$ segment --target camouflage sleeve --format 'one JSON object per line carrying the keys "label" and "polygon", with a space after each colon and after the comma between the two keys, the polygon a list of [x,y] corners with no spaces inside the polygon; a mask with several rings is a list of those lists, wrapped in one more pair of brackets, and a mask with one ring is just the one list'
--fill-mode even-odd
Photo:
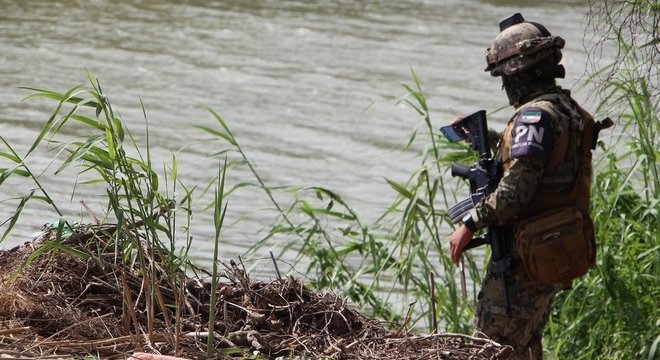
{"label": "camouflage sleeve", "polygon": [[496,190],[472,209],[471,214],[477,228],[481,228],[491,224],[500,225],[508,224],[529,202],[533,196],[542,177],[544,165],[543,160],[533,157],[526,156],[512,159],[511,164],[508,170],[504,174]]}

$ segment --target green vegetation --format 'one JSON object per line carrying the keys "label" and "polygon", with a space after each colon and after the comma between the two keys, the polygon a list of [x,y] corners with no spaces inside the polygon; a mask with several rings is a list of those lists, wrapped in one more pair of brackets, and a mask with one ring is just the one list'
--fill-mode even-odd
{"label": "green vegetation", "polygon": [[[197,126],[222,144],[216,156],[225,156],[217,177],[210,180],[207,188],[216,183],[214,210],[215,241],[212,286],[217,286],[217,265],[220,234],[227,209],[225,198],[245,184],[239,184],[225,192],[226,170],[246,165],[255,177],[255,186],[263,190],[279,213],[278,218],[266,236],[251,249],[252,254],[276,240],[284,251],[297,251],[297,265],[306,267],[313,287],[335,289],[373,316],[404,324],[402,330],[427,325],[430,332],[438,328],[437,320],[441,318],[447,331],[470,332],[470,304],[460,299],[456,268],[445,253],[443,239],[451,229],[443,205],[456,200],[457,188],[450,189],[443,179],[452,161],[472,162],[475,158],[464,145],[449,144],[434,133],[425,99],[416,76],[413,71],[414,86],[406,86],[411,99],[403,99],[420,114],[421,133],[430,141],[429,149],[421,154],[422,164],[406,184],[387,179],[397,196],[390,208],[373,224],[366,224],[337,193],[325,188],[274,189],[267,186],[223,119],[215,111],[209,110],[221,127]],[[105,212],[99,218],[89,209],[97,224],[115,223],[118,230],[99,252],[114,251],[117,262],[139,263],[147,279],[148,313],[155,314],[158,307],[173,306],[178,309],[183,303],[160,304],[155,284],[161,281],[169,282],[176,293],[184,294],[180,270],[185,269],[190,246],[195,187],[188,187],[179,177],[175,154],[160,176],[152,162],[148,126],[144,144],[139,144],[113,108],[98,81],[88,72],[89,86],[77,86],[63,93],[26,87],[34,93],[27,98],[43,98],[55,101],[57,105],[25,156],[19,155],[5,138],[0,138],[5,147],[0,156],[8,160],[12,166],[1,169],[0,186],[11,177],[25,177],[35,184],[18,200],[15,211],[8,221],[2,239],[8,236],[29,202],[44,201],[62,217],[54,226],[60,234],[55,241],[48,241],[27,260],[24,267],[41,254],[64,251],[82,258],[102,260],[98,254],[82,252],[66,245],[63,240],[79,225],[66,219],[42,182],[41,176],[47,169],[35,173],[26,161],[37,148],[45,146],[57,153],[52,164],[59,162],[54,175],[75,177],[74,192],[80,186],[96,186],[107,201]],[[273,192],[285,190],[295,193],[290,202],[284,207],[276,201]],[[73,123],[84,126],[74,132],[86,134],[66,142],[67,134],[62,131]],[[164,259],[165,280],[152,259]],[[469,258],[469,270],[478,279],[477,265]],[[419,134],[412,134],[409,145],[420,138]],[[211,321],[216,313],[212,307],[210,314]],[[411,304],[399,309],[398,304]],[[183,196],[175,195],[183,188]],[[148,333],[154,331],[150,323]]]}
{"label": "green vegetation", "polygon": [[[187,255],[191,243],[190,226],[193,189],[188,188],[178,179],[177,160],[173,154],[171,163],[164,167],[164,173],[159,176],[151,159],[148,130],[144,145],[138,144],[111,106],[99,83],[88,72],[89,88],[77,86],[64,93],[28,88],[35,93],[30,98],[44,98],[56,101],[57,105],[27,153],[21,157],[4,137],[0,137],[5,149],[0,156],[8,160],[11,167],[0,169],[0,186],[12,176],[25,177],[35,185],[20,198],[4,232],[2,241],[8,236],[28,203],[32,201],[43,201],[62,217],[50,226],[59,234],[54,241],[47,241],[30,256],[18,271],[23,269],[43,253],[53,256],[59,250],[84,259],[94,259],[101,269],[105,268],[102,253],[111,252],[115,254],[114,261],[126,264],[138,264],[144,277],[144,289],[146,296],[148,324],[147,335],[152,338],[154,319],[157,313],[168,313],[165,308],[174,308],[175,320],[166,318],[169,333],[180,334],[180,307],[184,305],[185,279],[181,270],[187,266]],[[37,148],[46,145],[64,157],[54,173],[63,177],[72,166],[77,169],[74,179],[85,178],[80,184],[76,181],[73,192],[80,185],[103,184],[100,195],[108,201],[102,217],[98,217],[88,208],[96,224],[76,224],[65,218],[38,175],[32,170],[27,161]],[[75,229],[116,223],[110,227],[107,234],[111,240],[101,244],[96,253],[80,251],[66,245],[63,240],[73,234]],[[62,130],[72,122],[82,124],[85,135],[67,142],[60,141]],[[173,304],[165,304],[158,285],[165,281],[180,300]],[[126,284],[125,274],[117,274],[117,285],[120,289]],[[125,292],[124,309],[131,310],[130,292]],[[175,198],[180,188],[183,195]]]}
{"label": "green vegetation", "polygon": [[609,139],[604,156],[599,159],[592,190],[592,213],[599,247],[596,267],[577,283],[572,291],[560,293],[548,330],[549,343],[556,358],[592,359],[597,357],[611,359],[635,358],[654,359],[658,352],[660,316],[657,300],[660,296],[658,251],[660,247],[658,213],[660,207],[658,174],[658,103],[652,104],[642,77],[626,83],[613,82],[614,91],[628,100],[630,112],[622,115],[618,124],[625,135]]}
{"label": "green vegetation", "polygon": [[595,160],[596,169],[592,190],[592,211],[599,247],[596,267],[575,285],[573,291],[560,294],[546,334],[546,341],[554,358],[589,359],[597,358],[616,359],[656,359],[660,354],[660,313],[657,300],[660,296],[660,264],[658,257],[660,230],[658,219],[660,204],[660,183],[658,158],[660,154],[660,106],[657,65],[660,54],[657,50],[659,8],[657,3],[646,1],[617,2],[609,1],[593,1],[591,19],[594,31],[598,31],[598,40],[591,52],[596,57],[598,47],[608,44],[619,50],[614,62],[592,76],[589,83],[596,86],[601,103],[598,111],[618,113],[617,135],[605,140],[602,147],[604,154]]}
{"label": "green vegetation", "polygon": [[[226,123],[215,111],[209,111],[220,127],[197,126],[222,146],[215,156],[225,158],[218,168],[218,176],[209,180],[208,189],[215,185],[214,210],[215,240],[212,285],[217,286],[217,261],[228,197],[241,186],[252,185],[264,191],[278,215],[264,237],[255,242],[248,255],[260,254],[266,247],[275,245],[284,252],[297,254],[293,269],[305,269],[313,288],[335,290],[371,316],[391,321],[403,331],[442,331],[471,333],[474,303],[485,258],[467,255],[467,269],[472,282],[468,299],[462,299],[458,272],[447,253],[447,236],[454,229],[444,210],[468,192],[462,180],[447,180],[451,162],[473,163],[476,158],[466,145],[447,143],[435,130],[420,83],[413,70],[413,85],[404,85],[408,95],[403,99],[420,118],[406,146],[420,149],[418,168],[404,184],[386,178],[393,191],[392,205],[373,223],[367,224],[336,191],[319,187],[270,187],[263,180]],[[546,332],[546,350],[549,358],[594,359],[654,358],[658,355],[660,317],[656,299],[660,298],[658,250],[660,233],[658,218],[660,182],[658,164],[659,132],[657,85],[645,70],[648,63],[622,35],[615,38],[626,52],[600,87],[604,105],[620,110],[617,124],[620,135],[604,139],[595,158],[595,173],[592,191],[592,212],[599,244],[597,266],[575,284],[573,290],[559,295]],[[101,185],[108,205],[98,223],[112,222],[120,229],[107,247],[117,254],[116,261],[140,263],[147,280],[148,305],[153,315],[158,307],[182,306],[184,293],[180,270],[187,266],[195,188],[185,185],[178,173],[175,154],[160,174],[151,160],[148,131],[144,144],[139,144],[113,110],[98,81],[88,74],[90,87],[77,86],[64,93],[34,89],[31,97],[52,99],[58,104],[26,155],[20,156],[5,138],[0,137],[5,149],[0,154],[10,165],[0,170],[0,186],[10,177],[25,177],[35,185],[23,196],[13,200],[17,209],[4,226],[1,243],[10,233],[28,202],[43,201],[63,217],[54,225],[61,235],[36,251],[34,256],[51,251],[65,251],[84,258],[101,258],[69,248],[61,239],[64,233],[77,225],[65,218],[38,175],[27,165],[26,159],[42,144],[48,144],[64,156],[54,174],[75,168],[78,176],[92,177],[79,185]],[[237,184],[225,191],[228,170],[244,166],[254,175],[254,184]],[[178,304],[161,304],[154,283],[165,280],[181,293]],[[55,136],[71,121],[83,126],[88,135],[63,143]],[[152,259],[162,258],[167,279],[159,279]],[[286,204],[277,201],[274,191],[290,197]],[[171,321],[172,333],[178,332],[178,318]],[[216,309],[211,307],[210,333]],[[646,43],[657,47],[657,37]],[[657,4],[645,9],[657,12]]]}

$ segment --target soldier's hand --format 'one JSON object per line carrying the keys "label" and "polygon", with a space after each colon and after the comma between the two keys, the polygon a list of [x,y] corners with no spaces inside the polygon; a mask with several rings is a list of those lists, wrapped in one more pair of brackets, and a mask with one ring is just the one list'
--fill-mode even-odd
{"label": "soldier's hand", "polygon": [[450,238],[450,247],[452,260],[455,262],[456,266],[459,266],[459,262],[465,247],[471,240],[473,237],[473,233],[466,225],[461,225],[458,229],[453,232]]}
{"label": "soldier's hand", "polygon": [[464,118],[460,116],[457,116],[455,117],[450,120],[450,124],[453,125],[457,124],[456,123],[462,119]]}
{"label": "soldier's hand", "polygon": [[[459,121],[463,119],[464,118],[460,116],[456,116],[450,120],[450,125],[456,125]],[[468,143],[468,144],[471,143],[471,139],[469,137],[465,137],[464,133],[462,136],[464,137],[464,141]],[[462,127],[460,127],[462,132],[463,132],[467,131]]]}

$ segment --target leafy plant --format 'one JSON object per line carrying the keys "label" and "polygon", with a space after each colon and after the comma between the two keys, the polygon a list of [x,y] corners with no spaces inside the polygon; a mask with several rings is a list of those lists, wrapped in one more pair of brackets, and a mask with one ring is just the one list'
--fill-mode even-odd
{"label": "leafy plant", "polygon": [[[257,254],[267,246],[279,246],[283,251],[295,251],[297,255],[293,268],[302,264],[311,278],[310,286],[320,289],[328,288],[338,291],[373,316],[404,323],[412,328],[424,323],[431,332],[437,330],[437,320],[450,331],[470,331],[470,301],[462,301],[456,279],[457,271],[447,253],[444,239],[453,226],[448,219],[445,209],[450,201],[455,201],[461,188],[450,189],[444,181],[451,163],[455,161],[473,162],[476,158],[468,146],[450,143],[436,134],[431,123],[429,110],[417,76],[413,70],[414,86],[404,85],[410,97],[401,99],[420,115],[419,125],[408,141],[407,146],[426,140],[429,145],[420,152],[421,166],[405,184],[385,179],[394,191],[392,204],[374,224],[366,224],[345,200],[337,193],[326,188],[311,186],[299,188],[289,187],[283,189],[294,194],[286,206],[279,205],[271,193],[284,188],[270,188],[264,183],[226,124],[218,114],[212,112],[221,125],[221,130],[205,127],[199,127],[240,154],[236,164],[247,165],[257,180],[257,186],[263,189],[279,213],[279,219],[251,250],[251,254]],[[478,264],[468,255],[469,270],[475,281],[479,283]],[[472,294],[476,294],[476,288],[473,284]]]}
{"label": "leafy plant", "polygon": [[[57,235],[55,239],[47,240],[27,258],[21,270],[40,255],[62,251],[84,259],[94,259],[102,269],[105,265],[100,254],[107,249],[114,249],[115,261],[127,264],[139,263],[145,280],[144,288],[147,294],[148,336],[153,334],[153,320],[157,313],[165,314],[168,327],[174,326],[166,315],[168,304],[164,304],[157,284],[164,282],[171,284],[176,293],[186,285],[180,275],[187,263],[186,259],[191,239],[189,228],[193,189],[188,189],[178,178],[177,161],[174,155],[163,176],[159,176],[153,166],[149,144],[148,125],[145,145],[138,144],[123,122],[115,113],[108,98],[103,92],[99,82],[88,72],[89,87],[76,86],[63,93],[33,88],[26,88],[34,93],[27,98],[43,98],[56,101],[57,105],[25,156],[19,156],[6,139],[0,138],[6,149],[0,156],[13,163],[13,167],[0,169],[0,185],[13,176],[26,177],[36,185],[20,198],[14,214],[7,220],[8,225],[3,234],[2,241],[8,236],[28,203],[32,201],[45,201],[60,217],[55,228]],[[54,173],[59,176],[73,168],[77,169],[76,179],[83,174],[87,179],[81,185],[96,186],[107,200],[106,213],[99,219],[92,213],[98,229],[108,222],[116,223],[109,241],[97,249],[98,253],[80,251],[66,243],[79,239],[75,230],[85,226],[72,223],[65,216],[40,180],[40,173],[35,172],[28,164],[28,157],[45,144],[57,151],[57,155],[64,155]],[[62,141],[62,130],[72,122],[82,125],[87,134],[72,140]],[[184,213],[188,226],[180,228],[177,224],[178,213]],[[184,299],[180,298],[181,302],[175,305],[177,318]],[[178,189],[183,188],[183,196],[175,200]],[[177,240],[184,240],[184,247],[178,247]],[[179,333],[179,327],[170,329],[172,333]],[[118,275],[116,287],[122,288]],[[164,192],[161,181],[168,185]],[[123,300],[130,305],[129,298]]]}
{"label": "leafy plant", "polygon": [[[609,112],[619,114],[615,133],[600,144],[605,154],[597,160],[592,192],[591,210],[599,245],[597,266],[577,283],[572,291],[560,294],[545,335],[550,345],[548,353],[552,358],[593,359],[654,359],[658,357],[660,314],[656,301],[660,296],[660,262],[657,255],[660,248],[660,230],[658,218],[660,184],[658,159],[660,146],[660,132],[657,66],[654,74],[648,70],[653,69],[658,52],[649,51],[649,46],[657,46],[657,20],[659,15],[657,6],[645,1],[635,1],[615,4],[610,1],[592,3],[593,12],[590,18],[595,27],[615,36],[609,38],[599,33],[603,43],[612,42],[619,51],[614,63],[595,73],[590,79],[590,84],[594,84],[602,101],[598,111]],[[648,27],[655,20],[654,32],[638,31]],[[644,38],[645,45],[636,44]],[[601,74],[606,74],[604,82]]]}

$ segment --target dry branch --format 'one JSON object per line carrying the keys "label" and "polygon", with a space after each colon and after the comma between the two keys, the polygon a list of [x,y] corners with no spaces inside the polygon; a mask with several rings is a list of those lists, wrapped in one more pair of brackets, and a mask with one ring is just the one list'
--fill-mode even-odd
{"label": "dry branch", "polygon": [[[153,279],[144,279],[145,271],[133,265],[115,261],[113,253],[104,253],[101,260],[85,260],[61,253],[54,257],[44,254],[31,263],[13,282],[8,282],[18,265],[33,252],[33,243],[22,247],[0,252],[0,354],[24,358],[69,357],[88,353],[110,359],[122,359],[132,352],[147,350],[195,359],[205,359],[211,286],[198,278],[189,278],[183,273],[175,274],[179,284],[175,290],[162,267],[146,263]],[[380,322],[361,315],[335,294],[310,290],[293,277],[282,278],[270,283],[258,282],[250,279],[242,266],[232,262],[226,266],[225,276],[230,282],[219,284],[217,291],[218,305],[214,335],[217,359],[231,359],[221,351],[230,348],[243,348],[243,355],[258,351],[267,358],[294,357],[341,359],[505,359],[508,355],[507,348],[487,339],[459,334],[412,335],[390,329]],[[98,245],[109,232],[105,232],[76,237],[83,242],[68,245],[94,254]],[[153,305],[145,289],[149,283],[153,284]],[[147,261],[160,262],[158,252]]]}

